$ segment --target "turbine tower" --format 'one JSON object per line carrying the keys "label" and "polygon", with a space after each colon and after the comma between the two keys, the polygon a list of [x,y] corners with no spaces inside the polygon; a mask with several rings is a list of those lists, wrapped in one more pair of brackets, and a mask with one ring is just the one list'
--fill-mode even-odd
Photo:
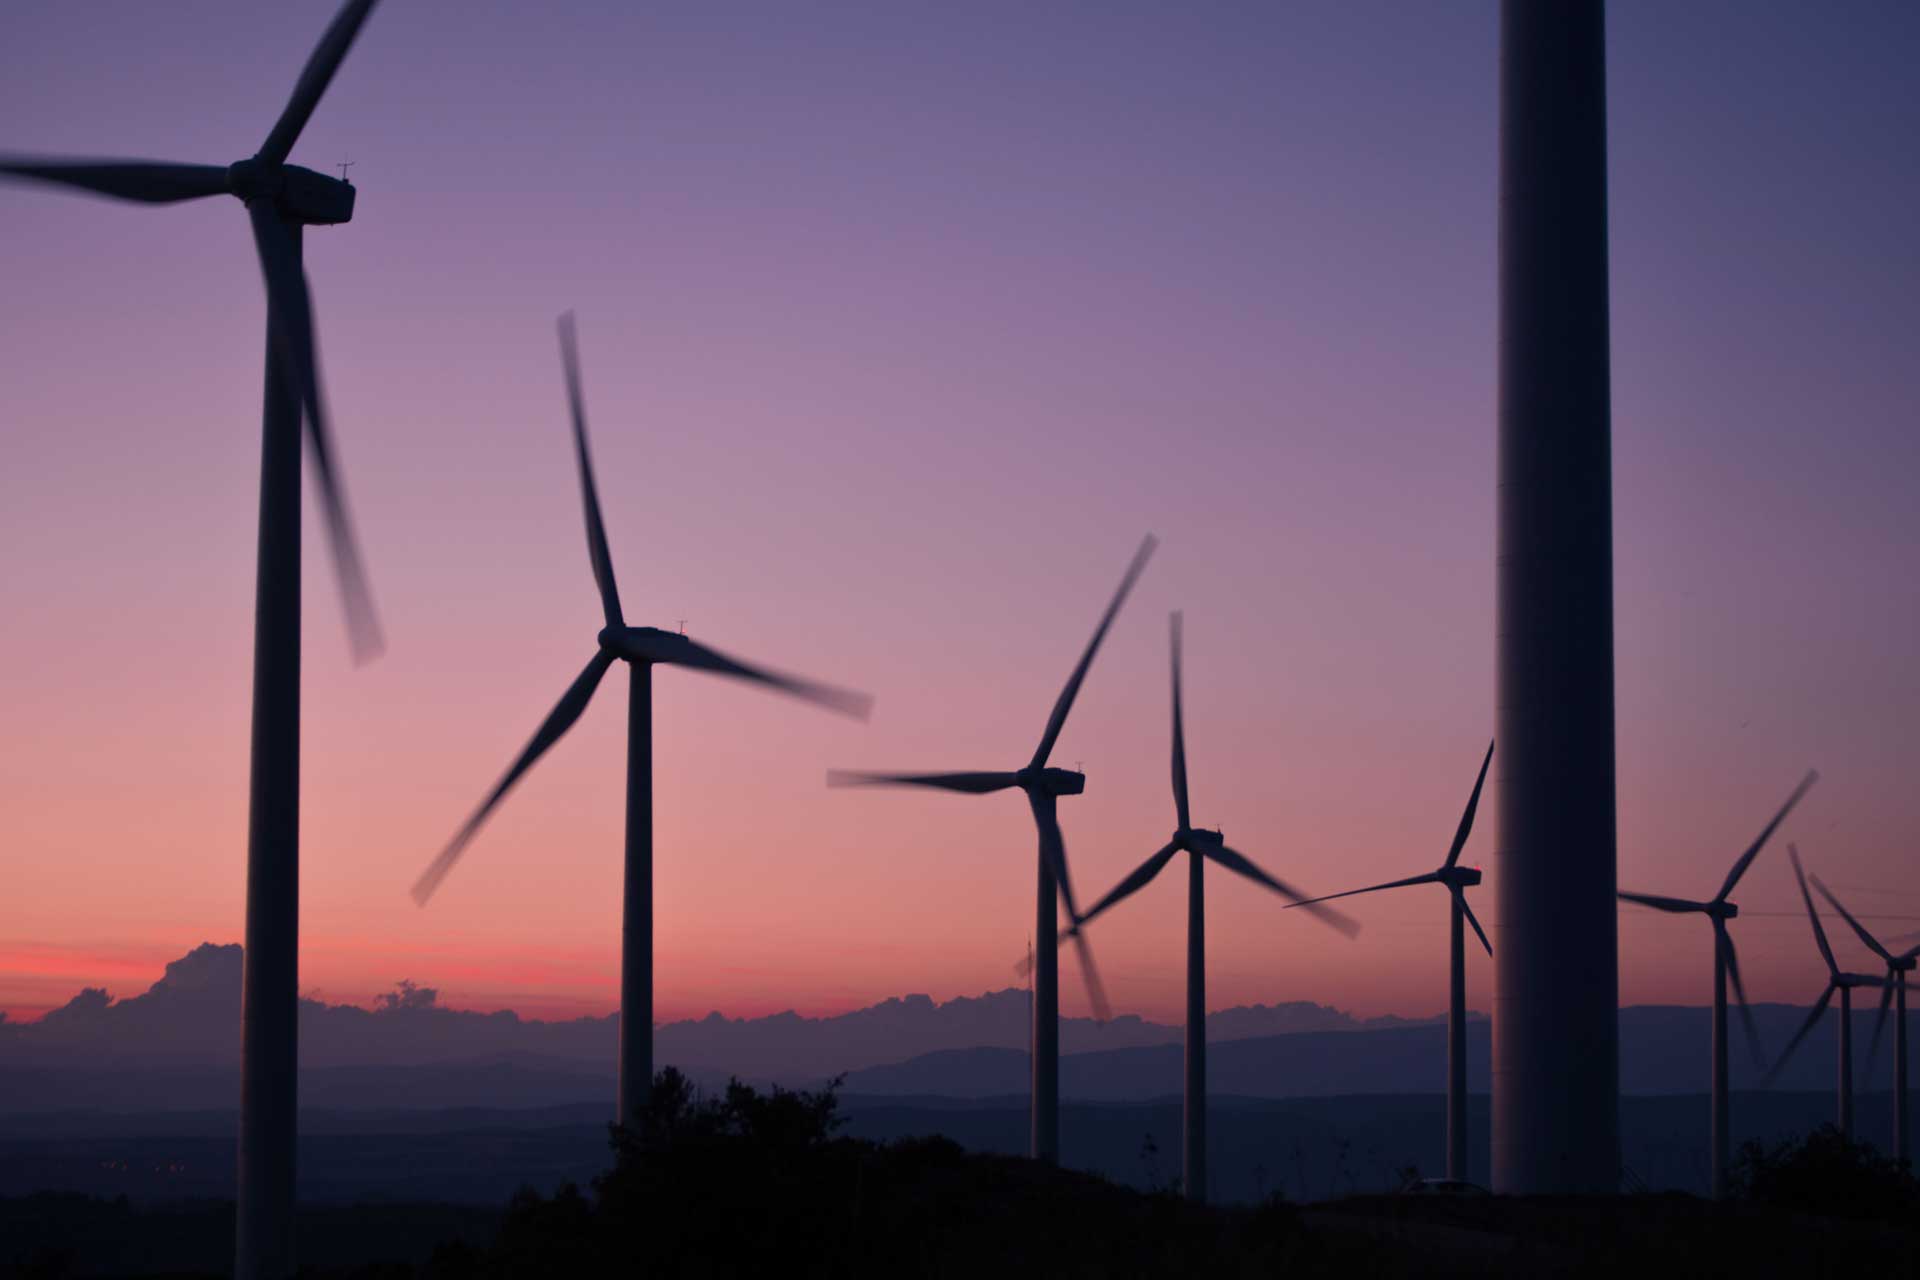
{"label": "turbine tower", "polygon": [[1833,908],[1839,913],[1865,945],[1883,960],[1887,968],[1869,1053],[1869,1072],[1870,1078],[1891,1000],[1897,1000],[1895,1038],[1894,1121],[1896,1162],[1904,1166],[1910,1159],[1907,1089],[1908,1071],[1906,1013],[1906,975],[1920,963],[1920,945],[1897,955],[1889,952],[1845,907],[1816,875],[1811,880]]}
{"label": "turbine tower", "polygon": [[1883,986],[1883,980],[1876,977],[1842,971],[1839,967],[1818,916],[1796,846],[1789,844],[1789,855],[1811,924],[1816,943],[1828,970],[1828,982],[1808,1017],[1785,1047],[1763,1081],[1763,1088],[1772,1084],[1798,1047],[1824,1014],[1837,991],[1841,1000],[1838,1048],[1837,1095],[1838,1123],[1842,1136],[1850,1142],[1853,1135],[1853,1092],[1851,994],[1852,989]]}
{"label": "turbine tower", "polygon": [[1447,1178],[1464,1182],[1468,1177],[1468,1126],[1466,1070],[1466,1012],[1463,922],[1470,924],[1490,957],[1493,953],[1490,942],[1465,899],[1464,889],[1482,883],[1481,870],[1457,865],[1472,828],[1493,749],[1491,742],[1444,862],[1438,871],[1294,904],[1298,906],[1406,886],[1434,883],[1444,885],[1450,893],[1450,963],[1448,1039]]}
{"label": "turbine tower", "polygon": [[1502,747],[1498,794],[1496,929],[1502,935],[1493,1008],[1493,1188],[1506,1194],[1615,1193],[1619,1188],[1616,861],[1604,6],[1601,0],[1504,0],[1502,13],[1499,226],[1499,387],[1496,736]]}
{"label": "turbine tower", "polygon": [[561,317],[559,328],[590,560],[603,608],[605,626],[598,632],[596,652],[495,787],[413,886],[412,895],[423,908],[506,792],[578,721],[603,677],[615,661],[626,661],[630,671],[626,793],[626,820],[616,1123],[626,1128],[638,1124],[652,1080],[653,791],[652,672],[656,665],[676,665],[750,681],[863,720],[872,706],[870,697],[742,663],[675,632],[627,625],[622,613],[589,452],[573,321],[570,313]]}
{"label": "turbine tower", "polygon": [[354,186],[286,161],[376,1],[348,0],[319,41],[278,120],[255,155],[226,166],[56,157],[0,156],[0,175],[67,186],[118,199],[159,205],[229,194],[246,205],[267,296],[267,314],[254,643],[235,1272],[239,1280],[279,1280],[294,1273],[299,845],[299,755],[301,619],[301,441],[303,420],[357,663],[375,657],[383,646],[341,486],[314,353],[312,304],[303,265],[304,228],[346,223],[354,213]]}
{"label": "turbine tower", "polygon": [[[1181,614],[1175,611],[1169,620],[1172,685],[1172,785],[1178,825],[1170,841],[1099,900],[1069,932],[1077,937],[1092,920],[1154,879],[1178,852],[1188,853],[1188,912],[1183,1159],[1183,1189],[1189,1198],[1199,1203],[1207,1199],[1204,866],[1208,859],[1304,906],[1315,901],[1268,874],[1241,853],[1225,845],[1221,831],[1194,828],[1190,820],[1181,692]],[[1332,908],[1311,904],[1310,913],[1351,937],[1359,926]]]}
{"label": "turbine tower", "polygon": [[1670,913],[1707,915],[1715,937],[1713,992],[1711,1091],[1712,1193],[1716,1200],[1727,1197],[1731,1141],[1729,1110],[1727,988],[1731,980],[1755,1064],[1765,1067],[1758,1034],[1749,1008],[1727,922],[1738,915],[1738,906],[1727,899],[1774,832],[1819,777],[1810,770],[1771,821],[1735,862],[1714,899],[1702,902],[1624,891],[1617,893],[1620,899]]}
{"label": "turbine tower", "polygon": [[[1034,959],[1031,1044],[1030,1156],[1049,1163],[1058,1161],[1058,944],[1056,897],[1073,925],[1080,921],[1069,878],[1064,841],[1057,815],[1057,798],[1084,793],[1085,775],[1047,765],[1048,760],[1102,640],[1158,544],[1150,533],[1141,543],[1089,643],[1053,707],[1037,749],[1026,766],[1011,772],[887,773],[835,770],[827,775],[831,786],[912,786],[968,794],[987,794],[1017,787],[1026,795],[1038,832],[1035,938],[1029,947]],[[1109,1015],[1106,1000],[1084,935],[1072,933],[1095,1018],[1103,1023]]]}

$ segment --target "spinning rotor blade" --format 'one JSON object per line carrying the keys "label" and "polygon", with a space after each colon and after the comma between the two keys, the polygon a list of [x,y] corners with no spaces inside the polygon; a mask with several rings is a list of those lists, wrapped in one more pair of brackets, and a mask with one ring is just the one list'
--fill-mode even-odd
{"label": "spinning rotor blade", "polygon": [[588,446],[573,312],[561,315],[558,324],[577,460],[591,565],[602,601],[606,624],[611,627],[625,626],[621,609]]}
{"label": "spinning rotor blade", "polygon": [[1755,1020],[1750,1009],[1741,976],[1735,946],[1723,923],[1716,922],[1717,945],[1721,948],[1725,965],[1735,996],[1756,1068],[1764,1070],[1764,1056]]}
{"label": "spinning rotor blade", "polygon": [[1807,880],[1795,844],[1788,845],[1790,859],[1812,926],[1816,942],[1832,976],[1840,973],[1835,957],[1818,916],[1807,884]]}
{"label": "spinning rotor blade", "polygon": [[1733,865],[1715,901],[1725,901],[1770,837],[1819,777],[1818,772],[1810,769],[1781,808],[1754,841]]}
{"label": "spinning rotor blade", "polygon": [[1244,855],[1221,843],[1208,841],[1200,844],[1199,851],[1205,856],[1285,897],[1295,900],[1295,905],[1305,906],[1313,916],[1351,938],[1359,932],[1358,924],[1337,910],[1321,905],[1268,874]]}
{"label": "spinning rotor blade", "polygon": [[1471,793],[1443,867],[1452,868],[1457,861],[1469,837],[1474,821],[1484,782],[1494,749],[1494,744],[1491,740]]}
{"label": "spinning rotor blade", "polygon": [[1077,933],[1095,918],[1151,881],[1180,849],[1179,843],[1170,842],[1144,862],[1090,908],[1070,932]]}
{"label": "spinning rotor blade", "polygon": [[133,160],[0,156],[0,174],[76,188],[123,200],[157,204],[173,203],[228,193],[229,189],[226,167]]}
{"label": "spinning rotor blade", "polygon": [[873,700],[871,696],[756,667],[732,658],[682,636],[670,636],[656,661],[679,665],[758,683],[791,696],[812,702],[825,708],[864,721],[869,717]]}
{"label": "spinning rotor blade", "polygon": [[1037,769],[1045,765],[1061,731],[1089,668],[1111,624],[1157,545],[1157,539],[1149,533],[1141,543],[1112,600],[1102,617],[1088,646],[1070,676],[1051,713],[1040,743],[1029,766]]}
{"label": "spinning rotor blade", "polygon": [[1016,775],[1010,772],[971,772],[914,774],[900,773],[879,773],[843,770],[829,770],[827,777],[828,785],[836,787],[865,786],[905,786],[924,787],[971,794],[986,794],[1017,786]]}
{"label": "spinning rotor blade", "polygon": [[1341,898],[1399,887],[1436,882],[1440,880],[1439,873],[1427,873],[1421,875],[1349,891],[1307,899],[1289,904],[1288,909],[1312,905]]}
{"label": "spinning rotor blade", "polygon": [[511,787],[530,769],[532,765],[568,731],[580,717],[605,673],[615,659],[612,654],[602,649],[594,656],[558,702],[520,755],[478,808],[414,884],[411,893],[418,905],[424,906],[458,860],[483,822]]}
{"label": "spinning rotor blade", "polygon": [[1785,1047],[1773,1066],[1763,1078],[1762,1087],[1770,1087],[1799,1045],[1811,1031],[1830,1003],[1837,986],[1830,981],[1805,1021]]}
{"label": "spinning rotor blade", "polygon": [[315,48],[301,74],[289,101],[258,154],[260,159],[276,164],[284,162],[346,55],[377,0],[347,0]]}
{"label": "spinning rotor blade", "polygon": [[1867,1079],[1871,1081],[1874,1064],[1894,992],[1894,985],[1890,982],[1882,987],[1882,993],[1877,1012],[1866,1067]]}
{"label": "spinning rotor blade", "polygon": [[334,449],[319,386],[309,289],[300,260],[300,229],[282,220],[268,203],[261,201],[248,205],[268,296],[269,317],[277,356],[302,405],[315,465],[315,477],[346,614],[353,660],[362,664],[381,654],[384,644],[334,460]]}
{"label": "spinning rotor blade", "polygon": [[1172,783],[1176,805],[1179,830],[1186,831],[1190,825],[1187,764],[1184,743],[1182,692],[1182,614],[1177,610],[1170,615],[1170,655],[1172,698]]}
{"label": "spinning rotor blade", "polygon": [[1865,945],[1890,965],[1894,963],[1894,957],[1840,902],[1817,875],[1810,877],[1814,885],[1828,902],[1843,918]]}
{"label": "spinning rotor blade", "polygon": [[1616,897],[1621,900],[1631,902],[1665,912],[1674,913],[1689,913],[1706,911],[1708,904],[1657,895],[1642,894],[1629,891],[1617,891]]}
{"label": "spinning rotor blade", "polygon": [[1103,988],[1093,963],[1090,947],[1080,926],[1082,922],[1073,893],[1068,872],[1064,839],[1051,796],[1044,798],[1030,791],[1026,794],[1038,829],[1041,854],[1048,864],[1056,882],[1057,892],[1069,918],[1071,935],[1075,944],[1096,1021],[1104,1023],[1111,1017]]}
{"label": "spinning rotor blade", "polygon": [[1486,934],[1465,896],[1463,890],[1455,889],[1455,893],[1458,897],[1464,916],[1475,932],[1489,956],[1493,955],[1493,950]]}

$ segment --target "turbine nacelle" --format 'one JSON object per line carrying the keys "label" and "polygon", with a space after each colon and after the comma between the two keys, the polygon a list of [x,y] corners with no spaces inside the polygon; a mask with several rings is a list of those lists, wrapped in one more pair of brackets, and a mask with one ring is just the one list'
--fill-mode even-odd
{"label": "turbine nacelle", "polygon": [[357,191],[351,183],[297,165],[276,164],[254,157],[234,163],[226,170],[231,194],[249,203],[259,200],[269,200],[286,220],[303,225],[334,225],[351,221]]}
{"label": "turbine nacelle", "polygon": [[1056,796],[1078,795],[1084,793],[1086,780],[1084,773],[1049,766],[1040,768],[1025,767],[1015,772],[1016,785],[1027,791]]}
{"label": "turbine nacelle", "polygon": [[683,633],[647,626],[635,627],[604,627],[597,638],[602,650],[628,662],[674,663],[687,661],[694,647]]}
{"label": "turbine nacelle", "polygon": [[1217,848],[1224,845],[1224,832],[1217,829],[1193,828],[1183,828],[1175,831],[1171,842],[1179,847],[1197,852],[1207,848]]}
{"label": "turbine nacelle", "polygon": [[1483,874],[1480,868],[1457,865],[1442,868],[1434,874],[1436,881],[1453,889],[1463,889],[1467,887],[1476,886],[1482,883]]}

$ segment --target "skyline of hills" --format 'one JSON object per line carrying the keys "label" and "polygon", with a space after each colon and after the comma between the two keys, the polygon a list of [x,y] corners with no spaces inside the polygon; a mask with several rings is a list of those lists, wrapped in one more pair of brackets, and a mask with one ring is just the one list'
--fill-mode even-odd
{"label": "skyline of hills", "polygon": [[[549,1021],[443,1008],[434,989],[404,983],[370,1008],[302,1001],[302,1105],[346,1109],[440,1107],[530,1108],[602,1103],[610,1099],[618,1015]],[[1023,989],[1006,989],[942,1002],[910,994],[829,1018],[786,1013],[736,1020],[717,1013],[657,1027],[657,1061],[678,1066],[707,1088],[731,1077],[804,1088],[845,1072],[848,1093],[876,1097],[977,1101],[1025,1095],[1028,997]],[[120,999],[91,987],[35,1023],[0,1023],[0,1111],[16,1116],[67,1110],[224,1110],[232,1105],[238,1066],[240,946],[205,944],[178,959],[144,993]],[[1445,1028],[1442,1020],[1361,1019],[1325,1005],[1298,1003],[1225,1009],[1209,1014],[1210,1088],[1215,1094],[1273,1098],[1439,1091],[1443,1082]],[[1087,1100],[1131,1100],[1178,1094],[1183,1028],[1126,1015],[1103,1026],[1083,1018],[1062,1019],[1062,1095]],[[1710,1016],[1705,1007],[1634,1006],[1621,1009],[1621,1086],[1629,1094],[1688,1093],[1704,1087]],[[1827,1018],[1778,1081],[1781,1089],[1831,1089],[1836,1021]],[[1890,1073],[1889,1043],[1869,1061],[1873,1008],[1854,1013],[1859,1088],[1884,1088]],[[1806,1011],[1766,1003],[1754,1009],[1766,1049],[1777,1052]],[[1484,1092],[1489,1070],[1491,1026],[1478,1016],[1469,1024],[1469,1082]],[[1757,1088],[1761,1073],[1740,1041],[1730,1061],[1735,1088]]]}

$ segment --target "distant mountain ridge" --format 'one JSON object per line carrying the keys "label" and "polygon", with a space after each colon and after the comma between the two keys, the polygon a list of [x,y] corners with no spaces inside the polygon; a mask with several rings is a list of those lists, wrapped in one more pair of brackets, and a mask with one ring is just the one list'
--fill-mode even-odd
{"label": "distant mountain ridge", "polygon": [[[753,1079],[818,1079],[938,1053],[985,1048],[1025,1052],[1029,1036],[1027,992],[1011,988],[937,1003],[924,993],[897,997],[841,1015],[811,1018],[788,1011],[764,1017],[732,1019],[719,1014],[660,1025],[655,1030],[656,1058],[702,1075],[734,1074]],[[141,995],[115,1000],[103,988],[88,988],[34,1023],[0,1023],[0,1066],[230,1065],[237,1063],[242,947],[206,943],[167,965],[163,976]],[[569,1072],[579,1065],[596,1074],[614,1060],[618,1015],[549,1021],[445,1008],[434,989],[405,982],[370,1008],[300,1001],[300,1061],[307,1068],[401,1066],[488,1060],[544,1061]],[[1327,1005],[1294,1002],[1223,1009],[1208,1015],[1208,1036],[1215,1042],[1306,1032],[1345,1032],[1421,1025],[1398,1017],[1361,1019]],[[1103,1025],[1084,1018],[1062,1019],[1062,1052],[1081,1053],[1178,1044],[1183,1028],[1125,1015]]]}

